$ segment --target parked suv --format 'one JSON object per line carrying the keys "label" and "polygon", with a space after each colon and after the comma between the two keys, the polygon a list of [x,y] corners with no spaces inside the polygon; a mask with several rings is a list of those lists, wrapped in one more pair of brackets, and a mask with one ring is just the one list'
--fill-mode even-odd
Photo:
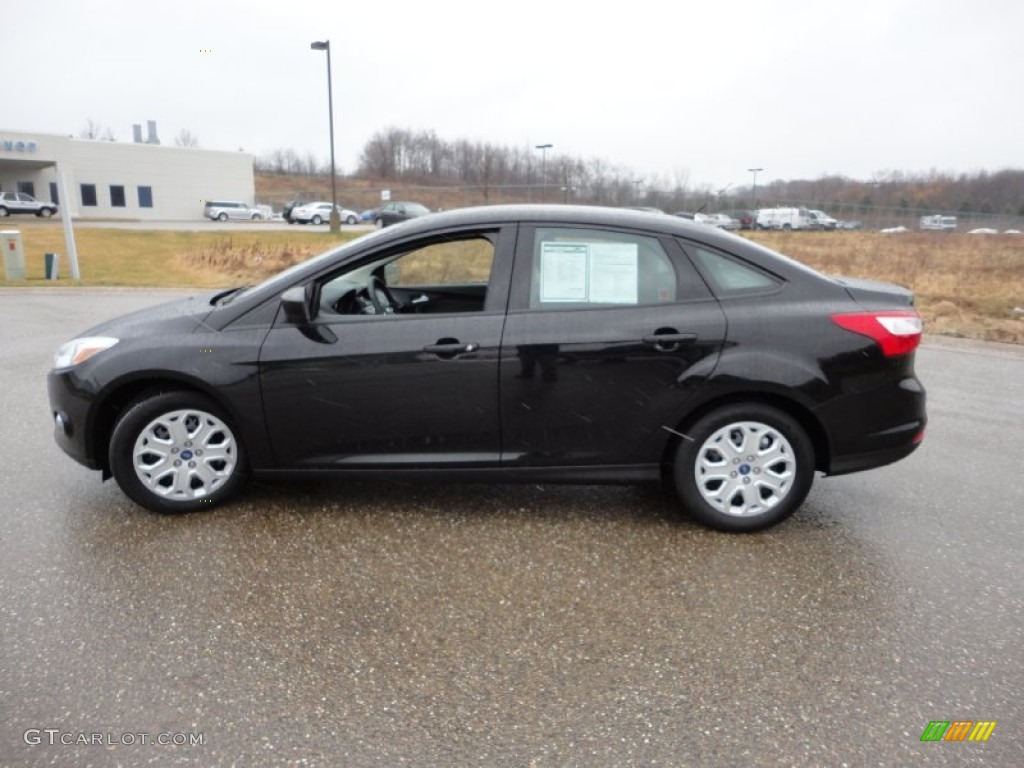
{"label": "parked suv", "polygon": [[258,209],[241,202],[233,201],[206,201],[204,208],[204,216],[212,220],[225,221],[229,219],[254,220],[261,220],[263,216],[262,212]]}
{"label": "parked suv", "polygon": [[57,213],[58,208],[55,204],[38,201],[31,195],[24,193],[7,192],[0,194],[0,218],[13,214],[33,214],[39,217],[47,218]]}

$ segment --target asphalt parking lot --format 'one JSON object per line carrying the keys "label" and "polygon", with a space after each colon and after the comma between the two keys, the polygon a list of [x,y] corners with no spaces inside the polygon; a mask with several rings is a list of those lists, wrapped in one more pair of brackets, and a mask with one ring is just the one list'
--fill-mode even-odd
{"label": "asphalt parking lot", "polygon": [[[52,441],[44,378],[56,346],[104,318],[180,295],[170,291],[0,289],[0,480],[6,505],[0,517],[0,765],[577,766],[779,765],[790,766],[1024,765],[1021,694],[1024,689],[1022,462],[1014,439],[1024,433],[1024,348],[929,338],[918,354],[918,370],[929,391],[930,432],[922,448],[906,461],[866,474],[818,480],[801,512],[778,528],[749,537],[715,533],[675,518],[672,500],[653,488],[377,484],[307,480],[252,483],[237,504],[205,514],[161,518],[132,505],[113,484],[66,459]],[[996,721],[988,742],[920,742],[929,721]]]}

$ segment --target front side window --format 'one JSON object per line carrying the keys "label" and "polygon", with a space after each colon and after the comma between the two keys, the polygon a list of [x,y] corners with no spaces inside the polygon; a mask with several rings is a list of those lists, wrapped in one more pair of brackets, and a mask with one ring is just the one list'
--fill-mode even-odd
{"label": "front side window", "polygon": [[319,318],[328,320],[339,315],[382,315],[395,316],[479,312],[484,310],[494,261],[497,233],[482,233],[425,242],[333,276],[324,281],[319,290]]}
{"label": "front side window", "polygon": [[642,235],[593,229],[538,227],[534,234],[529,305],[531,309],[550,309],[583,307],[596,305],[619,306],[648,305],[677,301],[677,274],[672,262],[657,238]]}

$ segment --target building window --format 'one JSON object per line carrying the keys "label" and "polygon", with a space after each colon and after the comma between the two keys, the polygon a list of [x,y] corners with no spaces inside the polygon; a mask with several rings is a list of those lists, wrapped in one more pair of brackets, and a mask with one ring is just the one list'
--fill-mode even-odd
{"label": "building window", "polygon": [[50,201],[53,203],[59,205],[60,203],[58,189],[56,182],[49,182]]}
{"label": "building window", "polygon": [[96,184],[80,184],[82,206],[97,206]]}
{"label": "building window", "polygon": [[153,208],[153,202],[152,187],[148,186],[138,186],[138,203],[140,208]]}
{"label": "building window", "polygon": [[34,182],[20,181],[17,184],[17,191],[21,193],[31,195],[34,199],[35,195]]}
{"label": "building window", "polygon": [[125,187],[122,185],[110,185],[110,199],[112,207],[126,207],[125,192]]}

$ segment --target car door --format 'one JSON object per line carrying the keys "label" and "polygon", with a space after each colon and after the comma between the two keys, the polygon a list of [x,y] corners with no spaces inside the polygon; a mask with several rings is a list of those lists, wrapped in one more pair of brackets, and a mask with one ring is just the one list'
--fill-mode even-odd
{"label": "car door", "polygon": [[712,373],[725,340],[726,320],[722,310],[675,240],[645,233],[544,225],[523,227],[519,236],[510,307],[502,345],[500,384],[504,466],[525,467],[657,464],[668,435],[677,425],[689,401]]}
{"label": "car door", "polygon": [[[456,468],[498,465],[500,450],[500,421],[497,394],[498,357],[508,295],[514,227],[450,231],[415,238],[368,255],[313,282],[309,287],[316,296],[316,317],[304,328],[278,317],[260,352],[260,374],[266,423],[278,466],[298,468]],[[373,277],[391,279],[389,291],[402,305],[397,312],[368,313],[369,294],[363,287]],[[435,302],[430,296],[447,292],[477,296],[477,302]],[[467,252],[475,259],[467,272]]]}

